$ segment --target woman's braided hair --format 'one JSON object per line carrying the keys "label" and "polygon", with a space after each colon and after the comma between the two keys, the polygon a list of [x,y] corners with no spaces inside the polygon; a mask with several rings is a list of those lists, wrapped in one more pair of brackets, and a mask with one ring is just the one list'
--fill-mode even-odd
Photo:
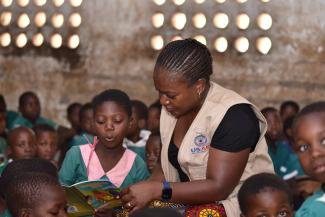
{"label": "woman's braided hair", "polygon": [[167,71],[183,78],[190,84],[194,84],[198,79],[204,78],[208,82],[211,75],[213,71],[212,66],[212,58],[210,53],[206,46],[194,39],[185,39],[183,40],[179,40],[168,43],[163,49],[159,55],[156,62],[155,68],[155,72],[161,69]]}

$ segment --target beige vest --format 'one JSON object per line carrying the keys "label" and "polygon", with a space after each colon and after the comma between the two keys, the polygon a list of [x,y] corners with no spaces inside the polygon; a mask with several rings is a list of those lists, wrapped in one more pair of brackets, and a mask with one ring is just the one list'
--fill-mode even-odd
{"label": "beige vest", "polygon": [[[224,88],[210,81],[210,88],[206,99],[199,112],[193,121],[180,146],[178,156],[178,161],[184,173],[188,176],[190,180],[201,180],[206,179],[207,164],[209,153],[209,146],[213,135],[228,109],[235,104],[245,103],[250,104],[256,115],[259,120],[260,130],[260,137],[254,152],[250,153],[247,164],[238,184],[226,200],[221,201],[225,208],[228,217],[240,217],[240,211],[237,199],[237,193],[244,180],[255,174],[263,172],[269,172],[274,173],[273,164],[268,154],[266,142],[264,136],[267,127],[266,122],[263,116],[256,107],[235,92]],[[179,181],[178,171],[170,164],[168,158],[168,149],[177,120],[172,116],[163,108],[161,113],[160,124],[161,137],[162,143],[161,162],[165,178],[171,182],[175,182]]]}

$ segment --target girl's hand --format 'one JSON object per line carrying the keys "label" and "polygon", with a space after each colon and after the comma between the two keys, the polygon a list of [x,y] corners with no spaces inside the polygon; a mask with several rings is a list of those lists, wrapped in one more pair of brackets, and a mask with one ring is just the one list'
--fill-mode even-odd
{"label": "girl's hand", "polygon": [[128,187],[121,192],[121,199],[124,207],[132,212],[136,210],[144,207],[149,204],[152,200],[159,199],[161,198],[161,194],[163,186],[161,182],[153,181],[143,181]]}

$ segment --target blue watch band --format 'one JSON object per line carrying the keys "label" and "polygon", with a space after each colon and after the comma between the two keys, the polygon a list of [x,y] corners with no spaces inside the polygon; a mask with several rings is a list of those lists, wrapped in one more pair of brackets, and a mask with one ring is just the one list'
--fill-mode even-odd
{"label": "blue watch band", "polygon": [[165,202],[170,200],[172,196],[172,189],[170,183],[166,181],[163,182],[162,197],[162,201],[166,201]]}

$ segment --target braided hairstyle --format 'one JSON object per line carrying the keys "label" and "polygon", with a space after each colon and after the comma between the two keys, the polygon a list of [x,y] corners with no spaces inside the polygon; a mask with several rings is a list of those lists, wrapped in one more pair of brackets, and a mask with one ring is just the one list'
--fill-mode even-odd
{"label": "braided hairstyle", "polygon": [[167,71],[172,74],[179,77],[179,76],[186,80],[190,85],[194,84],[198,80],[203,78],[208,82],[211,74],[213,73],[212,64],[212,58],[210,53],[206,46],[194,39],[190,39],[178,40],[174,41],[167,44],[160,53],[157,59],[154,71],[157,72],[160,70]]}

